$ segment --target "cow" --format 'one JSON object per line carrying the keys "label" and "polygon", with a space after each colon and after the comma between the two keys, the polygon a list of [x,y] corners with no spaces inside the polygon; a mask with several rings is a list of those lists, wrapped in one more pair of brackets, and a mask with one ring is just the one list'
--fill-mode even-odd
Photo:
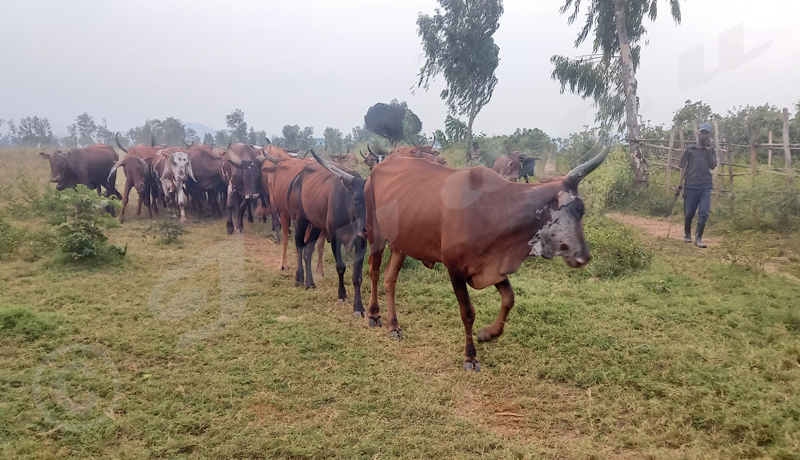
{"label": "cow", "polygon": [[[141,214],[142,204],[146,205],[151,218],[154,212],[158,213],[157,200],[160,196],[159,191],[158,180],[152,174],[152,164],[157,152],[165,147],[161,145],[155,145],[155,139],[151,136],[151,145],[139,144],[128,149],[124,148],[121,143],[119,133],[115,133],[115,140],[118,147],[126,154],[126,158],[141,158],[147,165],[146,181],[149,186],[144,188],[144,192],[139,191],[137,187],[138,198],[137,217]],[[130,191],[135,185],[133,178],[129,177],[126,169],[126,182],[123,191],[123,208],[120,215],[120,222],[122,222],[125,208],[127,204]]]}
{"label": "cow", "polygon": [[[110,172],[114,165],[118,160],[118,155],[112,146],[105,144],[97,144],[83,148],[75,148],[65,152],[57,150],[52,154],[40,152],[40,157],[50,162],[50,181],[56,184],[56,189],[60,191],[69,188],[75,188],[79,183],[101,194],[101,186],[105,188],[105,197],[115,196],[121,200],[122,196],[115,187],[116,177],[116,172]],[[109,211],[114,214],[113,207],[109,207]]]}
{"label": "cow", "polygon": [[502,297],[501,311],[493,323],[478,332],[478,342],[485,342],[501,336],[508,313],[514,304],[514,295],[508,275],[517,271],[524,260],[531,256],[541,256],[547,259],[560,255],[571,268],[584,267],[591,258],[584,237],[582,219],[585,208],[577,190],[580,180],[601,164],[609,153],[607,148],[594,158],[570,171],[566,176],[535,184],[520,184],[507,181],[490,169],[483,167],[452,169],[429,162],[399,157],[390,158],[375,167],[365,185],[366,227],[371,253],[369,259],[371,286],[368,320],[370,327],[382,326],[377,288],[384,247],[388,241],[391,255],[384,273],[384,284],[388,314],[387,321],[390,338],[402,338],[395,307],[395,288],[398,274],[407,255],[420,261],[430,269],[439,261],[447,268],[459,306],[466,334],[464,370],[480,371],[473,339],[474,311],[467,288],[483,289],[494,284]]}
{"label": "cow", "polygon": [[515,150],[508,155],[504,155],[495,159],[492,169],[499,174],[511,181],[516,182],[520,177],[524,178],[527,184],[529,181],[528,176],[534,176],[535,162],[542,159],[538,157],[529,157],[523,153]]}
{"label": "cow", "polygon": [[195,180],[189,155],[180,147],[170,147],[170,148],[159,150],[156,154],[151,168],[153,176],[156,178],[160,186],[161,193],[165,201],[165,207],[179,208],[180,212],[180,220],[182,224],[187,221],[185,213],[186,197],[184,190],[184,184],[190,179]]}
{"label": "cow", "polygon": [[[243,224],[244,212],[250,205],[250,199],[259,199],[262,193],[261,180],[261,166],[264,160],[263,153],[249,144],[238,143],[228,145],[220,167],[220,175],[227,184],[227,199],[226,208],[227,216],[226,229],[228,234],[239,233],[244,233]],[[234,226],[233,217],[235,211],[237,218]],[[252,222],[252,212],[248,216]]]}
{"label": "cow", "polygon": [[379,153],[374,153],[367,143],[368,155],[365,156],[361,151],[359,152],[363,159],[365,164],[371,169],[375,167],[378,164],[385,160],[388,154],[379,150]]}
{"label": "cow", "polygon": [[334,155],[330,155],[331,160],[342,165],[350,165],[355,166],[358,162],[357,158],[353,154],[349,153]]}
{"label": "cow", "polygon": [[[314,160],[304,159],[305,155],[295,155],[279,147],[271,146],[267,149],[262,149],[262,155],[269,161],[264,161],[261,169],[262,187],[268,191],[273,212],[273,223],[276,215],[280,223],[282,247],[282,256],[279,270],[285,270],[287,266],[287,257],[289,228],[294,212],[289,197],[292,183],[305,166]],[[322,256],[325,239],[320,239],[317,246],[318,256],[318,263],[317,270],[318,274],[323,275],[323,263]],[[327,238],[323,228],[320,236]]]}
{"label": "cow", "polygon": [[223,155],[217,154],[211,146],[200,144],[187,145],[186,152],[189,156],[192,165],[192,169],[195,179],[187,183],[187,189],[191,198],[191,206],[198,214],[202,216],[202,199],[207,195],[212,213],[215,217],[220,217],[222,213],[218,203],[218,197],[226,194],[226,184],[220,173]]}
{"label": "cow", "polygon": [[[154,217],[153,212],[155,208],[155,199],[158,195],[158,191],[153,189],[158,186],[150,168],[144,160],[138,157],[128,155],[115,163],[108,175],[108,181],[116,180],[116,170],[122,166],[125,173],[126,183],[122,200],[122,208],[119,215],[119,222],[123,224],[125,211],[129,200],[129,193],[131,188],[135,188],[139,197],[137,212],[140,216],[142,204],[146,204],[150,218]],[[152,194],[153,199],[150,198]]]}
{"label": "cow", "polygon": [[[339,280],[338,299],[341,303],[347,302],[347,293],[344,284],[344,275],[346,268],[342,255],[342,244],[347,251],[355,247],[355,260],[353,270],[354,301],[353,305],[355,317],[364,317],[364,310],[361,297],[362,269],[366,246],[364,197],[363,193],[365,181],[356,171],[334,165],[320,158],[312,149],[311,153],[317,163],[306,164],[292,182],[289,191],[290,213],[295,223],[295,240],[298,253],[297,268],[295,279],[296,286],[304,283],[307,289],[314,286],[310,265],[314,246],[321,230],[325,230],[336,262],[336,268]],[[307,239],[306,231],[310,227]],[[304,279],[304,261],[306,270]]]}
{"label": "cow", "polygon": [[423,148],[417,147],[410,147],[396,146],[389,155],[418,158],[443,165],[447,164],[445,159],[437,155],[424,151]]}

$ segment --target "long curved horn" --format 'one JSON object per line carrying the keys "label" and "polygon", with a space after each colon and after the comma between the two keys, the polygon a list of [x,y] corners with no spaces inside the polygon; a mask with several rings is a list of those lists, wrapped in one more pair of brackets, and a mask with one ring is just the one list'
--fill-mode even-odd
{"label": "long curved horn", "polygon": [[363,159],[366,160],[367,158],[360,149],[359,152]]}
{"label": "long curved horn", "polygon": [[300,154],[299,153],[289,152],[291,151],[286,151],[287,155],[295,159],[300,158]]}
{"label": "long curved horn", "polygon": [[123,159],[116,162],[111,169],[107,177],[107,181],[110,181],[112,176],[116,171],[123,163],[126,159]]}
{"label": "long curved horn", "polygon": [[242,159],[236,154],[232,151],[227,151],[228,156],[228,160],[232,163],[238,166],[240,166],[242,161]]}
{"label": "long curved horn", "polygon": [[120,142],[119,136],[120,136],[119,132],[118,131],[115,135],[115,138],[117,146],[127,154],[128,152],[128,150],[123,147]]}
{"label": "long curved horn", "polygon": [[308,151],[307,151],[298,157],[298,159],[305,159],[307,156],[310,150]]}
{"label": "long curved horn", "polygon": [[267,144],[272,144],[270,140],[270,139],[265,137],[265,140]]}
{"label": "long curved horn", "polygon": [[367,145],[367,149],[370,154],[377,156],[374,152],[373,153],[368,143]]}
{"label": "long curved horn", "polygon": [[[259,157],[263,156],[265,160],[266,159],[275,164],[277,164],[285,160],[275,158],[269,155],[263,147],[259,156]],[[270,152],[271,150],[271,145],[270,147]]]}
{"label": "long curved horn", "polygon": [[576,187],[580,181],[590,173],[602,164],[610,151],[610,147],[606,146],[599,154],[587,162],[572,169],[565,177],[565,183]]}
{"label": "long curved horn", "polygon": [[352,184],[357,177],[340,169],[321,158],[311,149],[309,151],[318,163],[324,168],[330,172],[335,175],[348,184]]}

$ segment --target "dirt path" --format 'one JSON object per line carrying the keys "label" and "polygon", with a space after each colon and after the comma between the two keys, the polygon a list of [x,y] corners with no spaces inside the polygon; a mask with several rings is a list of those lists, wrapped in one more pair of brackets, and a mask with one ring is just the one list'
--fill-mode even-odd
{"label": "dirt path", "polygon": [[[625,224],[632,225],[641,229],[649,235],[658,238],[664,238],[668,236],[669,231],[669,238],[683,241],[683,222],[680,217],[672,216],[673,222],[670,230],[669,222],[650,218],[614,213],[607,213],[606,216],[612,219]],[[718,245],[720,242],[719,238],[709,237],[704,237],[702,241],[710,247]]]}

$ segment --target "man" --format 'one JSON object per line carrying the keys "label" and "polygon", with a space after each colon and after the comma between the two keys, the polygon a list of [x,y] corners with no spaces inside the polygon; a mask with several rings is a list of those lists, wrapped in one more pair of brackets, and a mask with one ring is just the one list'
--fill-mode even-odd
{"label": "man", "polygon": [[479,143],[476,141],[472,143],[472,147],[468,153],[467,158],[469,166],[479,166],[482,164],[481,159],[481,155],[479,147]]}
{"label": "man", "polygon": [[698,142],[689,146],[684,153],[680,162],[681,174],[678,188],[679,194],[682,189],[684,194],[685,234],[684,242],[692,243],[691,230],[692,221],[697,211],[698,217],[694,243],[699,249],[708,247],[702,242],[702,236],[710,211],[711,191],[713,187],[712,170],[717,167],[716,153],[710,143],[711,123],[702,123],[700,127]]}

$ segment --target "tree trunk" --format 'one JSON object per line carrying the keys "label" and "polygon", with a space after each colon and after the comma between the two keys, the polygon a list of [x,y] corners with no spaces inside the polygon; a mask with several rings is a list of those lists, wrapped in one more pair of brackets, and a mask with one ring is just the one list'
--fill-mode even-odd
{"label": "tree trunk", "polygon": [[625,91],[625,98],[627,133],[631,158],[631,163],[637,185],[646,185],[648,180],[648,170],[646,160],[643,155],[639,138],[637,88],[637,84],[626,26],[626,11],[628,4],[628,0],[615,0],[615,24],[620,45],[623,83]]}
{"label": "tree trunk", "polygon": [[472,130],[473,124],[476,114],[475,112],[476,96],[473,96],[470,104],[470,108],[468,118],[467,130],[465,138],[466,138],[466,143],[467,161],[470,162],[474,160],[472,157]]}
{"label": "tree trunk", "polygon": [[792,173],[790,144],[789,133],[789,117],[787,108],[783,108],[783,137],[785,160],[785,171],[787,179],[787,186],[791,189],[793,185],[793,180]]}

